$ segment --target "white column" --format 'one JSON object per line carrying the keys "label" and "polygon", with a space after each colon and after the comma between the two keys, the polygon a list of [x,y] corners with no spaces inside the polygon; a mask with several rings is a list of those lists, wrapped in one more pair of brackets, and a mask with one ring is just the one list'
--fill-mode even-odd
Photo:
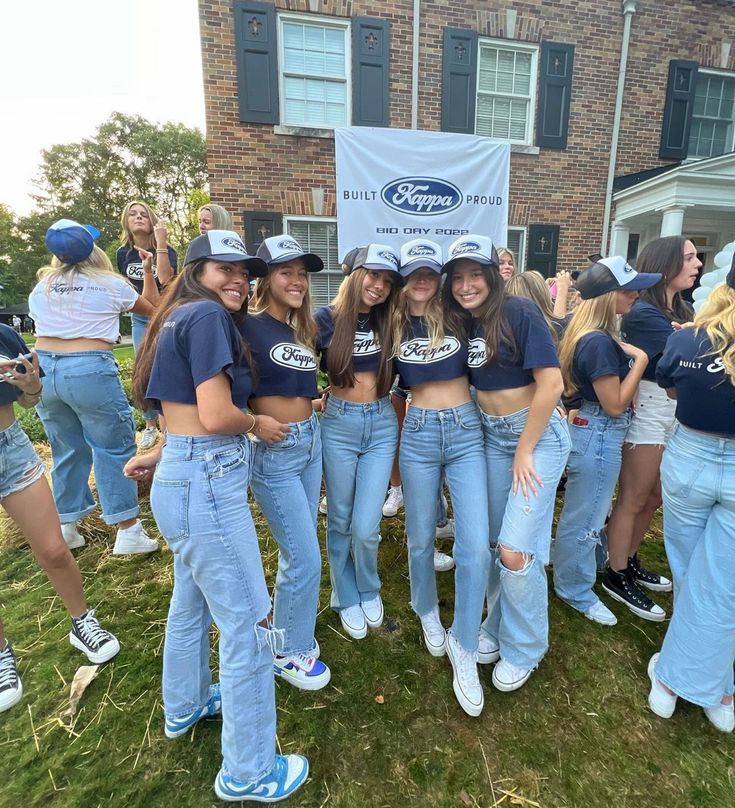
{"label": "white column", "polygon": [[616,221],[612,222],[612,229],[609,256],[616,256],[627,257],[630,229],[629,225],[624,221]]}
{"label": "white column", "polygon": [[664,210],[662,220],[660,233],[660,237],[682,235],[683,229],[684,207],[672,207]]}

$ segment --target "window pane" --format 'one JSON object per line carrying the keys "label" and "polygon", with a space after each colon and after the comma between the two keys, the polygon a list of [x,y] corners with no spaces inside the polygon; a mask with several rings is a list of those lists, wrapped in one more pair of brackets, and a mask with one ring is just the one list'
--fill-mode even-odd
{"label": "window pane", "polygon": [[283,23],[284,72],[295,72],[315,76],[345,76],[345,29],[287,23]]}
{"label": "window pane", "polygon": [[516,141],[527,142],[530,134],[528,123],[531,95],[536,76],[532,74],[534,62],[534,54],[528,50],[497,47],[481,44],[478,74],[478,89],[475,130],[477,134]]}
{"label": "window pane", "polygon": [[735,78],[700,73],[698,76],[689,145],[689,155],[695,157],[710,157],[725,153],[733,148],[733,139],[735,84]]}

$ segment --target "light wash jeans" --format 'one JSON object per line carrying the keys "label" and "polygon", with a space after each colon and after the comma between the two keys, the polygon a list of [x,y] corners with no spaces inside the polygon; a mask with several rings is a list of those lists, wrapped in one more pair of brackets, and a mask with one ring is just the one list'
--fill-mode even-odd
{"label": "light wash jeans", "polygon": [[169,434],[151,488],[151,507],[159,528],[174,555],[174,581],[165,636],[163,666],[163,696],[165,713],[170,717],[184,717],[206,704],[211,681],[209,629],[213,619],[219,630],[219,663],[222,705],[222,754],[227,771],[242,782],[258,778],[272,769],[274,763],[276,723],[273,654],[278,645],[277,633],[258,624],[268,616],[271,608],[255,529],[245,494],[248,483],[252,446],[245,436],[181,436]]}
{"label": "light wash jeans", "polygon": [[94,466],[95,480],[105,523],[114,524],[136,517],[139,512],[136,482],[125,478],[122,472],[124,465],[136,452],[135,433],[132,411],[121,384],[117,366],[111,351],[95,351],[56,353],[38,350],[39,361],[44,373],[42,398],[36,408],[48,437],[53,457],[52,482],[55,502],[62,523],[74,522],[88,515],[96,506],[89,484],[90,471]]}
{"label": "light wash jeans", "polygon": [[279,558],[275,589],[273,621],[275,627],[284,631],[283,655],[312,650],[314,643],[314,633],[318,604],[321,569],[321,556],[316,526],[322,471],[322,449],[319,423],[315,414],[307,420],[288,424],[291,432],[281,441],[271,445],[261,442],[256,444],[251,487],[260,508],[266,518],[279,548]]}
{"label": "light wash jeans", "polygon": [[599,403],[584,401],[574,420],[588,422],[570,424],[571,450],[568,461],[564,505],[557,525],[553,572],[556,595],[584,614],[600,600],[592,589],[596,581],[597,563],[596,552],[601,543],[601,537],[619,474],[622,456],[622,447],[631,417],[630,411],[615,417],[607,415]]}
{"label": "light wash jeans", "polygon": [[13,494],[23,490],[37,481],[44,474],[44,465],[36,453],[28,437],[16,420],[10,426],[0,432],[0,501]]}
{"label": "light wash jeans", "polygon": [[377,563],[380,522],[398,437],[397,419],[389,396],[364,404],[348,402],[330,395],[321,421],[323,450],[323,464],[328,498],[327,533],[327,547],[332,588],[331,605],[337,611],[375,598],[379,594],[380,582]]}
{"label": "light wash jeans", "polygon": [[432,505],[430,492],[439,490],[444,473],[452,499],[455,523],[454,557],[456,566],[455,579],[455,609],[451,633],[467,651],[476,651],[490,560],[488,531],[487,483],[481,422],[477,405],[472,401],[455,408],[443,409],[425,409],[411,406],[404,420],[400,444],[399,457],[408,540],[411,604],[418,617],[425,615],[439,604],[433,560],[437,515]]}
{"label": "light wash jeans", "polygon": [[[143,315],[131,313],[132,338],[133,342],[134,352],[137,355],[142,344],[149,321],[150,317]],[[159,412],[155,409],[142,411],[142,417],[147,421],[155,421],[159,416]]]}
{"label": "light wash jeans", "polygon": [[[536,496],[529,492],[529,500],[525,499],[520,487],[514,496],[512,492],[512,466],[517,445],[526,423],[529,412],[527,408],[507,416],[492,416],[482,413],[482,417],[488,477],[489,530],[491,549],[491,559],[487,594],[488,614],[481,629],[499,644],[501,658],[520,668],[535,668],[548,649],[548,594],[545,566],[548,562],[555,497],[558,483],[566,464],[570,448],[569,433],[565,419],[555,410],[533,453],[534,466],[543,483]],[[525,562],[521,570],[513,572],[502,564],[499,551],[500,545],[524,554]]]}
{"label": "light wash jeans", "polygon": [[701,433],[676,424],[664,452],[661,468],[665,545],[673,577],[675,599],[672,618],[665,636],[655,675],[679,696],[702,707],[716,707],[724,695],[733,694],[733,665],[735,661],[735,439],[727,439]]}

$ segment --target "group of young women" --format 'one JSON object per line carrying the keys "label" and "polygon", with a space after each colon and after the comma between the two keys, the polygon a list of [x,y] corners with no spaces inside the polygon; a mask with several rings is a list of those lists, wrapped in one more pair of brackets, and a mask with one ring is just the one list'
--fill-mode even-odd
{"label": "group of young women", "polygon": [[[169,282],[159,302],[145,245],[137,241],[145,286],[157,307],[146,328],[134,370],[133,391],[136,404],[165,418],[165,440],[152,452],[129,459],[124,472],[133,483],[154,473],[150,504],[161,533],[174,554],[174,583],[165,638],[163,685],[166,736],[179,737],[204,718],[222,713],[222,765],[214,786],[221,799],[276,801],[298,789],[309,773],[304,756],[276,754],[274,674],[301,689],[316,690],[331,681],[315,635],[321,566],[316,527],[322,472],[327,490],[327,542],[332,604],[346,633],[359,641],[384,621],[378,558],[380,520],[399,438],[398,419],[389,393],[394,381],[411,396],[400,433],[399,466],[405,504],[411,598],[429,654],[450,657],[455,695],[465,712],[477,717],[485,704],[477,665],[495,663],[491,681],[502,692],[525,684],[548,650],[547,565],[551,559],[554,505],[559,479],[569,469],[553,555],[555,589],[560,598],[598,624],[613,625],[617,619],[592,590],[622,458],[644,445],[660,448],[669,409],[641,413],[639,383],[668,347],[661,324],[643,345],[620,340],[619,316],[627,333],[651,306],[668,324],[692,319],[679,300],[699,266],[691,241],[661,239],[644,248],[637,272],[621,258],[598,259],[576,283],[581,301],[570,320],[509,290],[498,253],[489,238],[469,233],[451,244],[445,257],[439,244],[418,238],[399,250],[375,243],[349,251],[343,262],[344,280],[332,304],[311,314],[308,274],[323,269],[323,261],[286,234],[267,238],[252,257],[235,231],[202,226],[202,234],[189,245],[183,268]],[[719,560],[724,535],[733,536],[732,502],[723,506],[722,468],[732,462],[733,366],[735,319],[709,318],[676,336],[682,350],[701,356],[688,342],[704,330],[724,387],[715,394],[723,419],[677,427],[681,453],[703,440],[720,465],[712,473],[720,487],[697,512],[702,549],[692,551],[688,508],[665,515],[678,535],[673,585],[694,591],[674,613],[682,625],[650,667],[653,711],[671,714],[676,694],[703,705],[713,723],[726,730],[732,711],[733,613],[721,614],[722,598],[735,594]],[[623,563],[614,555],[615,513],[609,524],[610,564],[602,588],[642,618],[662,620],[639,585],[664,588],[667,580],[643,568],[636,554],[657,489],[655,479],[633,524]],[[455,599],[450,628],[445,630],[436,592],[434,544],[445,484],[451,496],[454,520]],[[266,587],[258,542],[245,493],[250,486],[280,548],[273,607]],[[209,627],[214,620],[220,631],[220,681],[213,684],[209,664]],[[673,655],[704,656],[701,625],[717,613],[716,626],[707,635],[709,663],[695,657],[682,676]],[[680,387],[673,356],[658,375],[665,387]],[[702,606],[696,595],[703,574],[710,575],[711,600]],[[327,391],[317,391],[317,360],[330,379]],[[133,235],[142,213],[128,210]],[[670,494],[679,510],[685,485]],[[577,410],[568,414],[560,404],[564,394]],[[696,409],[689,397],[680,424]],[[671,263],[657,271],[663,253]],[[562,278],[556,296],[567,296]],[[721,293],[729,306],[735,291]],[[687,476],[686,495],[696,481]]]}

